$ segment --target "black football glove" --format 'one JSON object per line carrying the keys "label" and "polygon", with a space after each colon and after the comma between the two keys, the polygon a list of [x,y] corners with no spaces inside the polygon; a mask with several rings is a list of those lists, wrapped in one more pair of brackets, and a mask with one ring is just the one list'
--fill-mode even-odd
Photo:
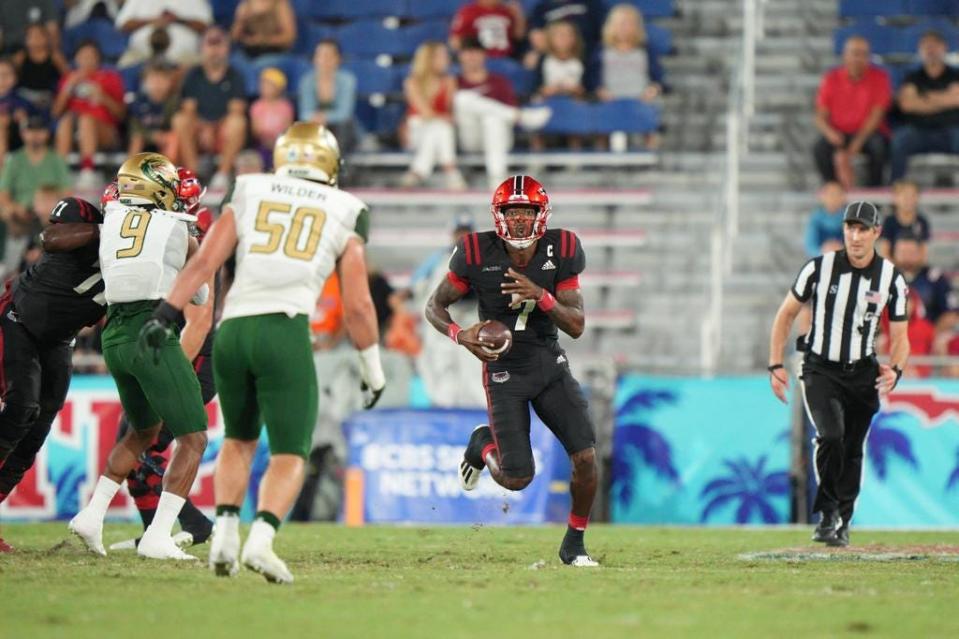
{"label": "black football glove", "polygon": [[165,342],[171,337],[175,335],[175,328],[182,318],[182,312],[169,304],[165,301],[161,301],[154,311],[153,316],[142,326],[138,340],[138,350],[142,357],[152,353],[153,364],[159,364],[161,350]]}
{"label": "black football glove", "polygon": [[377,403],[385,388],[385,385],[374,391],[365,381],[361,383],[361,390],[364,396],[363,407],[366,410],[372,409]]}

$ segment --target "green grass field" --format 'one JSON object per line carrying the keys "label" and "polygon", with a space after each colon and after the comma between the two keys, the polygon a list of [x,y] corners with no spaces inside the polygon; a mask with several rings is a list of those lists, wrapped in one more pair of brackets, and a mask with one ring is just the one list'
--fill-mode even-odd
{"label": "green grass field", "polygon": [[[0,637],[7,639],[55,637],[133,637],[284,637],[488,637],[604,639],[610,637],[818,637],[853,636],[926,638],[959,636],[959,562],[936,560],[861,561],[844,554],[844,560],[804,561],[742,560],[740,553],[811,545],[807,530],[664,529],[593,526],[588,536],[592,554],[605,563],[601,569],[572,569],[561,565],[556,557],[561,528],[474,528],[373,527],[354,529],[324,525],[286,525],[275,547],[288,561],[297,581],[292,587],[273,586],[247,570],[235,579],[216,578],[205,569],[206,545],[195,549],[205,562],[191,565],[150,562],[119,551],[104,559],[83,552],[75,540],[66,541],[65,523],[4,526],[4,536],[19,548],[15,555],[0,555]],[[854,532],[853,544],[947,544],[959,542],[959,533]],[[107,545],[137,530],[132,525],[108,525],[105,535]]]}

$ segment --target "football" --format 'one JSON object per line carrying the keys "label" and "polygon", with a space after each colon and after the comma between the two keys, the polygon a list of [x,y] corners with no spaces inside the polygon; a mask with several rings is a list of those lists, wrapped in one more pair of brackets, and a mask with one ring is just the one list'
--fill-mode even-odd
{"label": "football", "polygon": [[512,335],[510,329],[500,321],[494,320],[481,327],[478,334],[478,338],[483,341],[487,341],[494,345],[492,349],[495,353],[504,354],[508,352],[512,344]]}

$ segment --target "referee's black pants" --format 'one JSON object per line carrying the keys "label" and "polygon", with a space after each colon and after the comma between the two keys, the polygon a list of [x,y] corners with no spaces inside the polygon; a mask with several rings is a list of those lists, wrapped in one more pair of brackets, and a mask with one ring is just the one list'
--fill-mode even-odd
{"label": "referee's black pants", "polygon": [[68,341],[48,343],[38,340],[16,319],[16,313],[8,299],[0,299],[0,420],[0,500],[12,491],[31,467],[49,432],[53,421],[65,402],[72,371],[72,344]]}
{"label": "referee's black pants", "polygon": [[875,384],[879,373],[878,362],[872,357],[848,366],[828,362],[809,353],[803,366],[802,381],[803,395],[807,414],[817,432],[815,458],[818,480],[818,490],[813,506],[813,512],[838,511],[845,525],[851,521],[856,498],[860,492],[864,445],[873,416],[879,409],[879,398]]}

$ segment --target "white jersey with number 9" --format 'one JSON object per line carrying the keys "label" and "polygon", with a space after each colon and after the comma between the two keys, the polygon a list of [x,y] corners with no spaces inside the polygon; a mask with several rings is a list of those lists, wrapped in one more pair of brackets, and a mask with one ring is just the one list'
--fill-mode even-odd
{"label": "white jersey with number 9", "polygon": [[161,210],[126,205],[114,201],[107,204],[100,233],[99,258],[105,286],[105,296],[108,304],[160,299],[166,295],[186,260],[189,240],[189,228],[182,215]]}
{"label": "white jersey with number 9", "polygon": [[223,203],[234,211],[237,238],[235,278],[225,301],[222,319],[274,313],[283,313],[292,316],[311,313],[326,280],[332,272],[350,237],[359,235],[365,242],[368,214],[365,204],[353,195],[335,188],[302,179],[263,174],[238,176],[231,196]]}

